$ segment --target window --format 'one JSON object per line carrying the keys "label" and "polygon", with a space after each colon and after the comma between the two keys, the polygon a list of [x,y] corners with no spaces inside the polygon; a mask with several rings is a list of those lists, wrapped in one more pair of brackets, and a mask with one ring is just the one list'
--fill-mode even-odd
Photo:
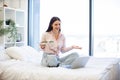
{"label": "window", "polygon": [[120,24],[119,20],[120,22],[120,4],[119,6],[120,0],[94,0],[94,56],[103,57],[116,57],[120,56],[120,32],[119,30]]}
{"label": "window", "polygon": [[[49,22],[51,18],[51,17],[56,16],[58,16],[61,20],[62,21],[61,28],[62,32],[65,34],[66,38],[66,40],[67,46],[74,45],[78,45],[84,48],[82,50],[78,50],[79,53],[83,53],[84,54],[89,55],[89,0],[40,0],[40,34],[41,36],[43,32],[45,32],[48,27]],[[75,51],[77,51],[76,49]]]}

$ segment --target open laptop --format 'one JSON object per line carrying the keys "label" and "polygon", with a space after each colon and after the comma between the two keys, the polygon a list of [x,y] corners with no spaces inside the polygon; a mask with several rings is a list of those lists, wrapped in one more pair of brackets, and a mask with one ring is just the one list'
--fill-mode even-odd
{"label": "open laptop", "polygon": [[72,63],[71,68],[73,69],[77,68],[81,68],[85,66],[88,61],[90,57],[88,56],[83,56],[78,58]]}

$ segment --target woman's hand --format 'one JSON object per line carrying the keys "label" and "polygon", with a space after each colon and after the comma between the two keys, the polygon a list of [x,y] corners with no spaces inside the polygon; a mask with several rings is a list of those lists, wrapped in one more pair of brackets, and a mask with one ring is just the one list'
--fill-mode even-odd
{"label": "woman's hand", "polygon": [[75,45],[74,46],[73,44],[72,49],[81,49],[83,48]]}
{"label": "woman's hand", "polygon": [[40,45],[41,49],[45,49],[46,44],[45,46],[45,44],[42,44]]}
{"label": "woman's hand", "polygon": [[42,41],[40,44],[40,48],[43,49],[45,49],[47,41]]}

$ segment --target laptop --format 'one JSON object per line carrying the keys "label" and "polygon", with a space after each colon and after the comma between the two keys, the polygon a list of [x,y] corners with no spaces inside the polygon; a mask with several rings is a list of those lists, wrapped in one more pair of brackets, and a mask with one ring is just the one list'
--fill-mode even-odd
{"label": "laptop", "polygon": [[71,66],[72,69],[80,68],[84,67],[87,63],[90,57],[88,56],[84,56],[80,57],[76,59],[75,58],[75,62],[74,60]]}

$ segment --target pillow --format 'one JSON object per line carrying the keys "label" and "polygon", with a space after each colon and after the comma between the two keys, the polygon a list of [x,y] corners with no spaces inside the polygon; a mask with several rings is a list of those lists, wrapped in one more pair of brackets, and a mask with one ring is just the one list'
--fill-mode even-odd
{"label": "pillow", "polygon": [[29,55],[34,59],[41,61],[42,57],[42,52],[38,52],[37,50],[30,46],[22,46],[21,48],[25,50],[27,53],[27,55]]}
{"label": "pillow", "polygon": [[6,53],[12,58],[19,60],[30,62],[37,64],[40,64],[41,60],[41,55],[38,51],[33,48],[29,46],[24,46],[20,47],[14,46],[15,47],[10,47],[6,49]]}
{"label": "pillow", "polygon": [[72,64],[71,67],[72,69],[81,68],[85,66],[89,59],[89,57],[85,56],[81,56],[83,57],[80,57],[76,59],[75,60]]}
{"label": "pillow", "polygon": [[33,55],[38,55],[40,53],[32,47],[30,46],[21,46],[22,49],[25,50],[28,54]]}
{"label": "pillow", "polygon": [[4,50],[0,50],[0,61],[9,60],[10,58],[5,52]]}
{"label": "pillow", "polygon": [[22,60],[26,60],[26,57],[29,57],[25,54],[27,53],[19,47],[15,46],[14,47],[10,47],[5,50],[9,57],[14,58],[12,59]]}

